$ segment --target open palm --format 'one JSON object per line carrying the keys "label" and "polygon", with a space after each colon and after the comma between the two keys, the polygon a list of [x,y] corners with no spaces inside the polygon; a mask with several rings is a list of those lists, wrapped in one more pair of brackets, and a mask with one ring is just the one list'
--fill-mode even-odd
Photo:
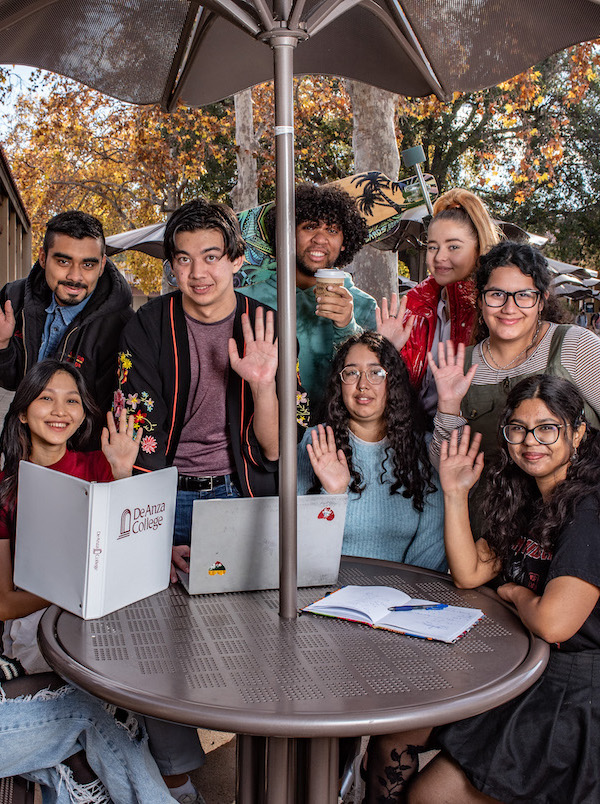
{"label": "open palm", "polygon": [[307,444],[307,450],[312,467],[324,490],[331,494],[345,493],[350,481],[350,474],[346,458],[342,450],[337,450],[333,430],[329,425],[326,429],[320,423],[317,428],[311,432],[312,444]]}
{"label": "open palm", "polygon": [[410,337],[415,317],[411,315],[405,322],[407,299],[405,295],[398,304],[398,293],[392,293],[391,300],[389,304],[386,296],[382,298],[381,308],[377,305],[376,312],[376,324],[377,332],[393,343],[398,352],[400,352]]}
{"label": "open palm", "polygon": [[484,462],[483,453],[479,451],[482,435],[476,432],[470,440],[470,428],[466,424],[459,444],[459,435],[458,428],[452,431],[449,443],[445,440],[441,446],[439,473],[442,488],[445,494],[463,494],[468,492],[480,478]]}
{"label": "open palm", "polygon": [[237,344],[232,337],[229,341],[228,347],[230,363],[238,375],[253,385],[267,385],[274,382],[278,365],[277,340],[274,336],[274,321],[273,312],[268,310],[265,317],[262,307],[256,309],[254,331],[247,313],[242,315],[242,329],[245,345],[243,358],[239,356]]}

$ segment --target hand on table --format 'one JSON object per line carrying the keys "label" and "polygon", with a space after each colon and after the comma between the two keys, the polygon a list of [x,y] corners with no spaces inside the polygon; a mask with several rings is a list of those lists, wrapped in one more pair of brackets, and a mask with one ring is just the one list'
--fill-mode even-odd
{"label": "hand on table", "polygon": [[176,570],[178,568],[185,572],[189,572],[189,563],[190,549],[189,545],[177,545],[172,547],[172,557],[170,575],[170,582],[175,584],[178,580],[178,576]]}

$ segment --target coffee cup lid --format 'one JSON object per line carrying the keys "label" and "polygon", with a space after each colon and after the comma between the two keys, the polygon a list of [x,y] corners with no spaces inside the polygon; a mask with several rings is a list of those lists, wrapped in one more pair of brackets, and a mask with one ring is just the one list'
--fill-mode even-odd
{"label": "coffee cup lid", "polygon": [[340,277],[345,278],[346,275],[345,272],[339,269],[318,269],[313,276],[317,279],[339,279]]}

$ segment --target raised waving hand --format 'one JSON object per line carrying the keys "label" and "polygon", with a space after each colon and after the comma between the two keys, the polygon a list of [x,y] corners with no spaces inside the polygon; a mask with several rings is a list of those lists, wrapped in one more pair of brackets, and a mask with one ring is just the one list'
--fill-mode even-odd
{"label": "raised waving hand", "polygon": [[399,353],[408,340],[410,336],[414,322],[415,316],[411,315],[405,323],[404,319],[406,314],[407,300],[407,296],[403,296],[399,303],[397,293],[392,293],[391,300],[389,303],[386,297],[382,297],[381,308],[377,305],[376,312],[376,318],[377,332],[392,342]]}
{"label": "raised waving hand", "polygon": [[231,366],[240,376],[252,385],[266,385],[274,383],[278,364],[277,340],[274,336],[274,321],[273,312],[268,310],[265,317],[263,307],[258,307],[255,315],[254,330],[247,314],[242,314],[242,328],[245,345],[243,358],[239,356],[237,344],[234,339],[230,338],[228,346]]}
{"label": "raised waving hand", "polygon": [[102,451],[110,465],[115,480],[131,476],[133,468],[143,433],[143,428],[139,427],[136,434],[134,428],[134,415],[127,416],[127,412],[123,408],[116,422],[112,412],[107,412],[107,426],[102,429],[101,442]]}
{"label": "raised waving hand", "polygon": [[428,352],[428,363],[435,381],[438,395],[438,410],[443,413],[459,415],[462,401],[472,381],[476,371],[476,365],[471,366],[465,374],[464,368],[465,354],[465,345],[460,343],[455,351],[453,341],[449,340],[438,344],[438,360],[436,365],[432,352]]}
{"label": "raised waving hand", "polygon": [[311,432],[312,444],[307,444],[307,450],[312,467],[324,490],[331,494],[340,494],[345,493],[350,482],[350,474],[346,458],[342,450],[336,448],[335,440],[332,428],[328,425],[326,429],[320,424]]}
{"label": "raised waving hand", "polygon": [[474,433],[472,439],[470,427],[465,425],[460,442],[458,438],[459,428],[453,430],[449,441],[442,442],[441,448],[439,472],[440,480],[444,494],[449,496],[453,495],[468,496],[469,491],[479,479],[483,470],[484,460],[483,453],[479,451],[481,440],[481,433]]}

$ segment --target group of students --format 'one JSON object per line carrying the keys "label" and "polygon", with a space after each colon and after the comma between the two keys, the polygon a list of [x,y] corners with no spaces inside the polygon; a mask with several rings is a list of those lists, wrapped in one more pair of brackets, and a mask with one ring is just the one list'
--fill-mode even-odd
{"label": "group of students", "polygon": [[[513,604],[525,625],[552,645],[551,660],[540,680],[519,698],[484,715],[432,731],[371,738],[365,760],[366,804],[385,801],[593,801],[600,797],[595,761],[599,744],[594,682],[600,647],[598,608],[600,568],[595,540],[600,534],[599,468],[600,340],[583,328],[565,323],[562,309],[552,295],[550,274],[543,256],[530,246],[503,242],[484,206],[473,194],[456,189],[438,199],[428,230],[427,263],[431,276],[401,299],[383,300],[376,317],[376,331],[358,331],[341,344],[333,357],[320,425],[306,432],[298,448],[298,493],[350,493],[342,552],[450,571],[456,585],[469,588],[494,581],[501,597]],[[17,465],[23,459],[99,482],[129,475],[139,463],[140,443],[145,461],[157,458],[156,438],[152,444],[130,406],[143,398],[132,379],[131,352],[121,351],[121,389],[131,386],[102,432],[101,451],[86,452],[97,410],[76,367],[49,359],[35,365],[21,382],[6,419],[1,444],[5,467],[0,482],[0,618],[15,646],[22,635],[10,624],[41,610],[46,602],[12,586]],[[107,716],[102,704],[69,688],[45,688],[41,699],[3,696],[0,705],[0,750],[10,702],[14,727],[23,722],[25,705],[79,708],[82,700],[113,731],[123,772],[111,778],[100,758],[102,747],[90,751],[84,727],[55,751],[58,778],[34,772],[31,777],[49,785],[48,801],[71,801],[61,778],[73,779],[61,763],[74,747],[87,748],[87,759],[115,802],[172,800],[148,754],[142,723],[129,730]],[[245,312],[242,332],[230,344],[229,359],[242,384],[256,385],[234,344],[263,344],[261,364],[269,390],[275,386],[273,314],[259,315],[255,334]],[[159,312],[176,345],[181,327],[191,329],[184,288],[182,310],[179,296],[156,301],[128,330],[130,345],[137,338],[154,349],[150,325]],[[170,408],[178,441],[193,445],[193,426],[186,431],[185,403],[167,406],[146,392],[145,417],[166,417]],[[173,250],[175,274],[184,285],[193,246],[180,247]],[[415,777],[420,750],[441,747],[437,759]],[[276,468],[276,449],[257,431],[269,473]],[[1,764],[0,775],[26,772],[23,763]],[[133,784],[141,765],[149,769],[143,792]],[[188,511],[179,515],[180,542],[186,541]],[[171,232],[189,242],[193,228]],[[38,730],[47,720],[40,710],[35,719]],[[228,257],[236,265],[240,243]],[[273,405],[273,393],[260,404]],[[180,462],[191,458],[180,449]]]}

